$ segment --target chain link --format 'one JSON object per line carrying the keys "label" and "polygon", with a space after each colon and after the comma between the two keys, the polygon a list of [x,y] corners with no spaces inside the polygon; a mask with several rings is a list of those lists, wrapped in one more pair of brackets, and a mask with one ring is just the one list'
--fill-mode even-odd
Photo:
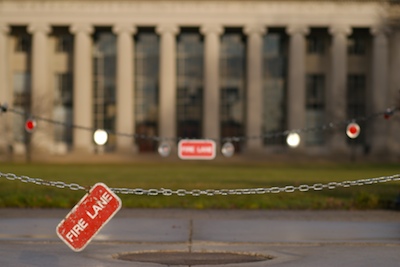
{"label": "chain link", "polygon": [[[211,196],[246,195],[257,195],[271,193],[271,194],[284,193],[292,193],[296,191],[302,192],[315,191],[320,191],[326,189],[332,190],[338,188],[347,188],[353,186],[359,186],[396,181],[400,181],[400,174],[396,174],[391,176],[385,176],[374,178],[361,179],[349,181],[322,183],[318,183],[311,185],[304,184],[297,186],[292,186],[261,188],[226,189],[191,189],[193,190],[179,189],[175,190],[163,188],[159,189],[145,189],[137,188],[133,189],[127,188],[111,188],[112,191],[118,194],[131,195],[140,195],[158,196],[156,195],[170,196],[174,195],[181,196]],[[32,183],[37,185],[48,186],[64,189],[69,189],[74,191],[79,190],[88,190],[88,188],[75,183],[70,183],[70,184],[60,181],[49,181],[38,178],[33,178],[26,176],[18,176],[12,173],[4,173],[0,172],[0,177],[13,181],[17,180],[24,183]]]}
{"label": "chain link", "polygon": [[74,183],[69,184],[61,181],[48,181],[38,178],[33,178],[26,176],[17,176],[16,174],[10,173],[4,173],[0,172],[0,177],[6,178],[8,180],[13,180],[11,181],[19,180],[20,182],[27,183],[32,183],[37,185],[50,186],[60,188],[62,189],[65,188],[76,191],[77,190],[86,190],[86,188],[78,184]]}

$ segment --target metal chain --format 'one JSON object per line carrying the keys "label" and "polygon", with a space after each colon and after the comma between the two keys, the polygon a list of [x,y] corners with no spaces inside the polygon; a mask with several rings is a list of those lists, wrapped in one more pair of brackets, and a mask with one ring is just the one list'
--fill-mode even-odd
{"label": "metal chain", "polygon": [[[400,181],[400,174],[396,174],[391,176],[383,176],[375,178],[370,178],[354,180],[350,180],[341,182],[317,183],[312,185],[305,184],[297,186],[272,187],[266,188],[231,189],[191,189],[193,190],[179,189],[175,190],[162,188],[160,189],[146,189],[136,188],[132,189],[128,188],[109,188],[114,192],[118,194],[131,195],[139,195],[158,196],[156,195],[170,196],[174,195],[181,196],[211,196],[246,195],[256,195],[272,193],[272,194],[281,193],[292,193],[296,191],[302,192],[315,191],[319,191],[327,189],[331,190],[342,187],[345,188],[353,186],[359,186],[396,181]],[[49,181],[38,178],[31,178],[27,176],[17,176],[16,174],[0,172],[0,177],[6,178],[8,180],[17,180],[26,183],[33,183],[37,185],[50,186],[63,189],[66,188],[72,190],[88,190],[90,187],[85,187],[75,183],[70,183],[70,184],[60,181]]]}
{"label": "metal chain", "polygon": [[16,180],[25,183],[33,183],[37,185],[39,185],[55,187],[62,189],[66,188],[72,190],[76,191],[77,190],[87,190],[87,188],[75,183],[70,183],[70,184],[60,181],[51,181],[45,180],[38,178],[33,178],[26,176],[17,176],[16,174],[10,173],[4,173],[0,172],[0,178],[2,177],[7,179],[8,180]]}

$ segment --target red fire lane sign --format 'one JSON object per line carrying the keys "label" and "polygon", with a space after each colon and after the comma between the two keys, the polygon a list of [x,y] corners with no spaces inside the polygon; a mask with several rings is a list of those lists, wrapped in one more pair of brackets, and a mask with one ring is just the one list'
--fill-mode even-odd
{"label": "red fire lane sign", "polygon": [[56,230],[59,237],[73,250],[77,252],[83,250],[86,246],[96,234],[118,211],[122,205],[121,199],[103,183],[96,183],[91,189],[70,212],[63,221],[60,222]]}
{"label": "red fire lane sign", "polygon": [[210,140],[181,140],[178,144],[178,155],[180,159],[192,159],[211,160],[215,158],[216,154],[216,145],[214,141]]}

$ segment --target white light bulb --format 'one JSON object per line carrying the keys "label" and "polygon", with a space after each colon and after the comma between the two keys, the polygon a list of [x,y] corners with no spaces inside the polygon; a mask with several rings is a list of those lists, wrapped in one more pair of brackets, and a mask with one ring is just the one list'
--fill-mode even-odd
{"label": "white light bulb", "polygon": [[170,155],[171,149],[171,148],[169,144],[164,142],[165,143],[161,143],[158,148],[158,153],[163,157],[168,157]]}
{"label": "white light bulb", "polygon": [[298,147],[300,143],[300,137],[298,133],[290,133],[287,137],[286,141],[288,145],[289,146],[293,148]]}
{"label": "white light bulb", "polygon": [[230,142],[226,142],[222,147],[221,151],[224,156],[227,157],[232,157],[235,151],[235,149],[234,145]]}
{"label": "white light bulb", "polygon": [[94,142],[98,145],[102,146],[106,143],[108,139],[108,135],[106,131],[101,129],[99,129],[95,131],[93,138],[94,138]]}

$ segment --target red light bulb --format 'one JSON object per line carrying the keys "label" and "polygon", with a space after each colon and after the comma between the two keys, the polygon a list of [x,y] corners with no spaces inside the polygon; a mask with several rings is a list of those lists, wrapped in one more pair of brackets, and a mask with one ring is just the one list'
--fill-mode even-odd
{"label": "red light bulb", "polygon": [[36,121],[33,119],[27,119],[25,123],[25,130],[29,133],[33,132],[36,127]]}
{"label": "red light bulb", "polygon": [[393,110],[389,109],[388,109],[384,112],[384,118],[386,119],[390,119],[390,118],[393,114],[394,113]]}
{"label": "red light bulb", "polygon": [[347,136],[352,139],[354,139],[358,137],[360,133],[361,130],[359,125],[358,124],[353,122],[353,123],[348,124],[346,131]]}

